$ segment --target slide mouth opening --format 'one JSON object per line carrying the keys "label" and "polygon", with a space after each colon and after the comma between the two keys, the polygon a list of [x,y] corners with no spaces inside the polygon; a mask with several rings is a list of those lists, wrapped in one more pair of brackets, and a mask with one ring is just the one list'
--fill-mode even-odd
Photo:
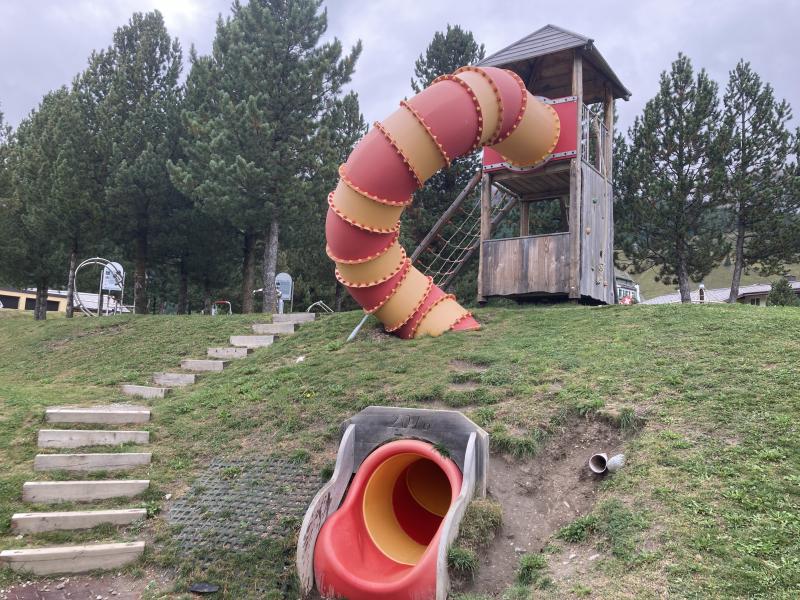
{"label": "slide mouth opening", "polygon": [[459,491],[458,479],[450,471],[459,471],[447,459],[433,452],[428,456],[412,452],[404,452],[389,457],[378,465],[367,482],[363,502],[363,514],[367,531],[378,549],[389,558],[401,564],[413,565],[417,563],[437,534],[444,518]]}

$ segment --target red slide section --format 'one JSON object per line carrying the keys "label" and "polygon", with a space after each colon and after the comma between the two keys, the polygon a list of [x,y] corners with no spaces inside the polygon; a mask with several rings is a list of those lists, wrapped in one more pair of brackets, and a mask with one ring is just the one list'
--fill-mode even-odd
{"label": "red slide section", "polygon": [[327,253],[336,264],[336,277],[367,312],[375,314],[387,330],[405,339],[428,335],[437,336],[449,330],[468,330],[480,327],[471,314],[412,265],[397,240],[401,213],[413,200],[413,194],[429,178],[456,158],[483,146],[492,148],[507,161],[517,166],[534,166],[548,157],[558,142],[560,131],[559,117],[550,106],[530,94],[519,77],[511,71],[492,67],[463,67],[451,75],[440,77],[429,87],[407,101],[384,121],[377,123],[357,145],[341,169],[339,183],[328,199],[329,208],[326,225]]}
{"label": "red slide section", "polygon": [[353,479],[342,505],[323,525],[314,547],[314,570],[317,587],[323,597],[353,600],[429,600],[435,597],[437,552],[440,540],[443,518],[461,490],[461,473],[453,461],[442,456],[430,444],[415,440],[398,440],[380,447],[366,458]]}

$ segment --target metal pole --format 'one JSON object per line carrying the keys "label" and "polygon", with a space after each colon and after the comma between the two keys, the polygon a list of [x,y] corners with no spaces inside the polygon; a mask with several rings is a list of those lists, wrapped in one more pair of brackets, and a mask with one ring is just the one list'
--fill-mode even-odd
{"label": "metal pole", "polygon": [[371,314],[367,313],[362,319],[347,338],[346,342],[351,342],[357,335],[360,330],[367,320]]}

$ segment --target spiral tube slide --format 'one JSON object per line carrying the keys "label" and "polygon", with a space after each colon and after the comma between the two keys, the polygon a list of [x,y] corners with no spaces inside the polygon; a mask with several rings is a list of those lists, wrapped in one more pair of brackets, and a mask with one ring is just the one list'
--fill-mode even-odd
{"label": "spiral tube slide", "polygon": [[428,335],[437,336],[449,330],[469,330],[480,328],[472,315],[412,265],[398,239],[401,214],[426,180],[460,156],[484,146],[491,147],[515,166],[533,166],[543,161],[551,154],[559,139],[560,121],[552,107],[529,93],[521,79],[512,71],[491,67],[480,68],[468,66],[435,80],[433,84],[409,100],[400,102],[400,108],[382,122],[378,122],[357,145],[339,170],[340,180],[328,199],[329,208],[326,221],[327,254],[336,264],[336,276],[365,311],[373,314],[383,323],[386,330],[406,339]]}
{"label": "spiral tube slide", "polygon": [[430,443],[407,439],[387,443],[369,455],[358,470],[342,505],[322,526],[314,550],[314,571],[318,589],[323,597],[356,600],[392,600],[433,599],[437,583],[437,563],[444,519],[461,491],[462,477],[457,464],[437,452]]}

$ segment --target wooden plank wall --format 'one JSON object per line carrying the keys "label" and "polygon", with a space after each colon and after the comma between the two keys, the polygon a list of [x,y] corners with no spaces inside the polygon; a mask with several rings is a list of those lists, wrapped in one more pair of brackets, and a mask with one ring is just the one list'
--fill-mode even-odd
{"label": "wooden plank wall", "polygon": [[614,232],[612,186],[598,172],[586,163],[582,163],[581,179],[582,183],[581,221],[582,231],[581,281],[580,290],[581,294],[609,304],[614,304],[614,289],[615,283],[613,259]]}
{"label": "wooden plank wall", "polygon": [[498,296],[539,293],[565,294],[569,292],[570,233],[556,234],[484,241],[482,246],[483,256],[482,272],[484,296]]}

